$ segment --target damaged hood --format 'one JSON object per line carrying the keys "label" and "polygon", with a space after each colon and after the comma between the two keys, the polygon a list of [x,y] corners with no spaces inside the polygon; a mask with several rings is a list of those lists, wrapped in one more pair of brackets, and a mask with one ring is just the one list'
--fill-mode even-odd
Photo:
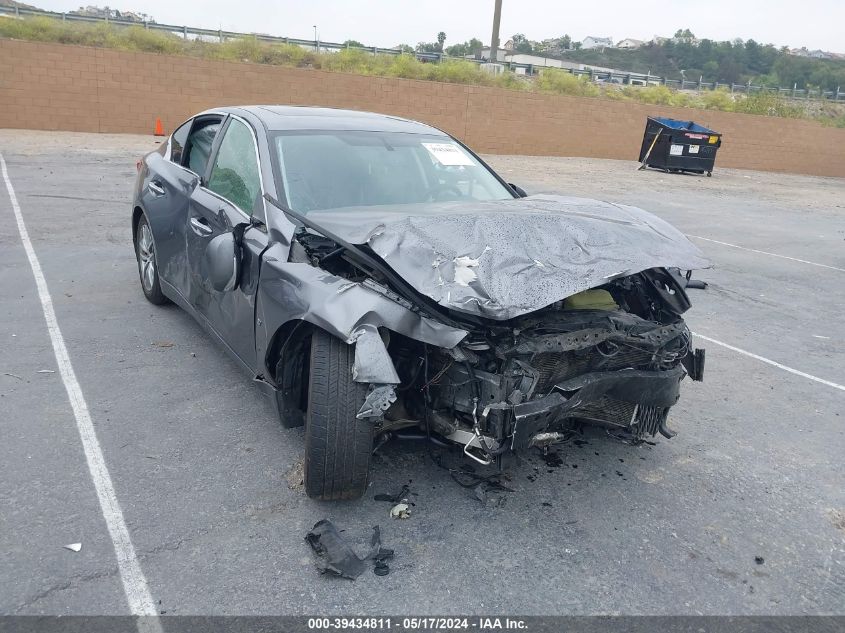
{"label": "damaged hood", "polygon": [[683,234],[663,220],[639,208],[574,197],[538,195],[520,199],[470,203],[458,202],[335,209],[309,212],[309,219],[353,244],[366,245],[418,291],[446,308],[502,321],[527,314],[582,291],[602,285],[612,279],[659,267],[674,267],[686,270],[710,267],[710,262]]}

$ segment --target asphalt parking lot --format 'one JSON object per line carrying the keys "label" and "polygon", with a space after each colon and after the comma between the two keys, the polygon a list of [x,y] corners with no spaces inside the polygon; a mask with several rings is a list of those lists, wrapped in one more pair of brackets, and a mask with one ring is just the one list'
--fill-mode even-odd
{"label": "asphalt parking lot", "polygon": [[[512,491],[501,506],[485,505],[434,464],[417,443],[388,445],[375,457],[371,491],[359,502],[319,503],[305,497],[298,475],[303,448],[302,430],[281,428],[260,392],[186,314],[172,306],[156,307],[143,300],[128,226],[136,159],[156,146],[150,137],[0,130],[0,149],[24,219],[140,566],[158,610],[167,614],[473,614],[845,614],[845,326],[845,180],[716,169],[713,179],[636,171],[634,162],[490,156],[492,166],[530,192],[568,193],[634,204],[655,212],[692,237],[716,266],[697,275],[711,284],[707,291],[691,291],[690,327],[697,333],[761,358],[700,339],[708,354],[705,383],[685,382],[681,401],[669,417],[678,437],[633,447],[596,432],[558,450],[563,465],[551,467],[535,453],[508,464]],[[8,193],[0,186],[0,614],[122,614],[129,613],[114,548],[95,490]],[[362,575],[356,582],[319,576],[303,536],[321,518],[330,518],[362,552],[373,525],[380,524],[384,545],[396,551],[389,576]],[[406,482],[414,494],[411,519],[393,521],[375,493],[393,492]],[[78,554],[62,546],[82,542]]]}

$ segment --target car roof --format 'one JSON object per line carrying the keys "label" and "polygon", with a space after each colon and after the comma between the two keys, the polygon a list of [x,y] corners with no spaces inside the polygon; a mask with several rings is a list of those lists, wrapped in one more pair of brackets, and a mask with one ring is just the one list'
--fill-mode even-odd
{"label": "car roof", "polygon": [[256,117],[271,131],[310,130],[350,130],[396,132],[445,136],[445,133],[435,128],[419,122],[390,115],[369,112],[321,107],[270,105],[249,105],[243,106],[219,108],[215,111],[225,111],[235,114],[245,111]]}

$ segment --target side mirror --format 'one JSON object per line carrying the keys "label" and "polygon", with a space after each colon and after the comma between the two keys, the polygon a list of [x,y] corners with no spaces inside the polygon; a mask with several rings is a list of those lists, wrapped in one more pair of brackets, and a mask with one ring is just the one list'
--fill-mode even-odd
{"label": "side mirror", "polygon": [[518,197],[522,198],[527,197],[527,195],[526,191],[516,184],[510,183],[507,184],[514,190]]}
{"label": "side mirror", "polygon": [[238,245],[233,232],[227,232],[213,238],[208,244],[204,254],[203,263],[206,275],[213,289],[220,292],[236,289],[240,275],[241,259]]}

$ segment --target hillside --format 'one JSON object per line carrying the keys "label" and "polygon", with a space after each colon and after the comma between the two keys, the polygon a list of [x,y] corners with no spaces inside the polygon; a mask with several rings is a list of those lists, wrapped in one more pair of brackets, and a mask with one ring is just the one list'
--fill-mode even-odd
{"label": "hillside", "polygon": [[697,81],[702,75],[705,82],[745,84],[750,80],[756,85],[791,87],[795,84],[800,88],[812,87],[835,91],[839,86],[845,91],[845,60],[828,60],[794,56],[770,45],[761,45],[753,41],[717,42],[702,40],[696,44],[676,43],[670,40],[662,44],[648,44],[636,50],[605,49],[573,50],[561,56],[565,60],[639,73],[648,73],[673,79],[681,79],[681,70],[685,71],[686,80]]}

